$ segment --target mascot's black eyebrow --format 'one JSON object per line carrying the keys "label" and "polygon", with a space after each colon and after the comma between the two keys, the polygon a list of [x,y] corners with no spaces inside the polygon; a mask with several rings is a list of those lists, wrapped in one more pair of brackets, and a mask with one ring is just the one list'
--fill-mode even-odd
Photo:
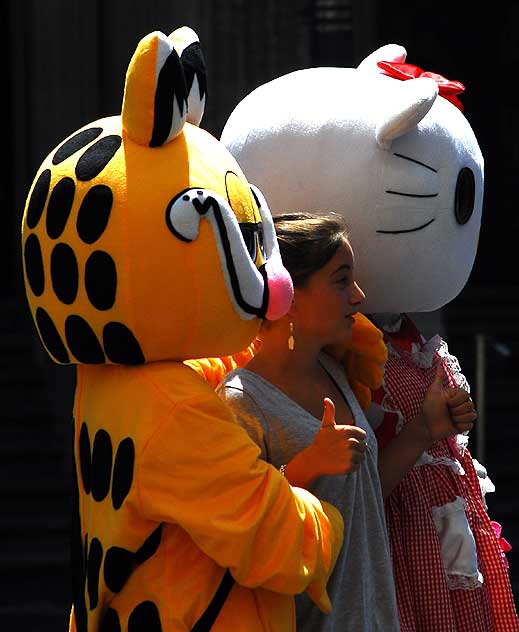
{"label": "mascot's black eyebrow", "polygon": [[394,155],[420,165],[434,172],[435,173],[439,172],[438,171],[432,167],[422,162],[412,158],[399,153],[394,152],[393,156]]}

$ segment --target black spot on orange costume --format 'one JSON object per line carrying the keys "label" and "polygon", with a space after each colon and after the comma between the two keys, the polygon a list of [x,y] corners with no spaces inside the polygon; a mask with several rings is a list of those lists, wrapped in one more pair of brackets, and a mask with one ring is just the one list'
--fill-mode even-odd
{"label": "black spot on orange costume", "polygon": [[205,73],[198,39],[190,29],[181,28],[168,37],[155,31],[140,41],[128,69],[122,115],[98,121],[73,134],[45,159],[34,181],[24,215],[22,243],[27,294],[38,332],[49,354],[58,363],[79,365],[74,409],[76,481],[73,560],[75,575],[71,629],[79,632],[207,630],[219,610],[213,630],[284,631],[294,629],[293,594],[306,590],[323,610],[330,608],[325,586],[343,537],[340,514],[303,490],[292,489],[278,471],[258,458],[259,451],[203,378],[182,362],[189,358],[226,355],[241,351],[255,338],[261,318],[280,318],[288,309],[292,296],[291,282],[281,263],[270,213],[259,191],[253,194],[237,163],[217,140],[197,127],[205,104]]}

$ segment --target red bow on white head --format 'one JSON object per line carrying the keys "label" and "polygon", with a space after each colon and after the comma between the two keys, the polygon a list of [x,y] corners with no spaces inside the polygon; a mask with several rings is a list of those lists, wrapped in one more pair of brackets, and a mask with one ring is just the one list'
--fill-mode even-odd
{"label": "red bow on white head", "polygon": [[411,64],[394,62],[378,61],[377,66],[382,69],[384,74],[400,80],[407,80],[422,77],[427,77],[433,79],[438,84],[439,94],[452,103],[462,111],[464,110],[463,106],[457,95],[462,93],[465,89],[464,85],[460,82],[447,79],[441,75],[432,72],[424,71],[419,67]]}

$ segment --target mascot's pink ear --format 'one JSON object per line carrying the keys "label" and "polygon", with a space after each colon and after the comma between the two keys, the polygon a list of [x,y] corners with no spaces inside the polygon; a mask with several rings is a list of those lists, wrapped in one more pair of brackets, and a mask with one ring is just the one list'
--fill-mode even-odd
{"label": "mascot's pink ear", "polygon": [[392,62],[399,63],[405,63],[407,54],[405,47],[395,44],[387,44],[374,51],[359,64],[357,70],[372,72],[379,74],[382,74],[380,68],[376,65],[380,61]]}
{"label": "mascot's pink ear", "polygon": [[384,149],[389,149],[392,140],[401,136],[408,132],[422,120],[432,107],[438,95],[438,85],[434,80],[427,78],[420,78],[407,81],[398,82],[398,90],[394,97],[384,104],[384,110],[376,128],[376,140],[379,146]]}

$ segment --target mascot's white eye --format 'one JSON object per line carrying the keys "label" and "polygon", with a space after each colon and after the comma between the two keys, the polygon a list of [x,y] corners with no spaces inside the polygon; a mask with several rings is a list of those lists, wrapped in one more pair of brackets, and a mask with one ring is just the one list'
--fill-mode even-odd
{"label": "mascot's white eye", "polygon": [[460,170],[457,181],[455,195],[454,209],[456,220],[460,225],[466,224],[469,220],[474,210],[475,194],[475,180],[473,171],[469,167],[465,167]]}
{"label": "mascot's white eye", "polygon": [[[218,195],[205,189],[191,188],[183,191],[176,195],[170,202],[166,210],[166,223],[171,232],[178,238],[186,242],[191,242],[197,238],[199,231],[200,219],[205,216],[211,211],[218,210],[221,208],[220,202],[223,202]],[[222,205],[226,205],[225,201]]]}

